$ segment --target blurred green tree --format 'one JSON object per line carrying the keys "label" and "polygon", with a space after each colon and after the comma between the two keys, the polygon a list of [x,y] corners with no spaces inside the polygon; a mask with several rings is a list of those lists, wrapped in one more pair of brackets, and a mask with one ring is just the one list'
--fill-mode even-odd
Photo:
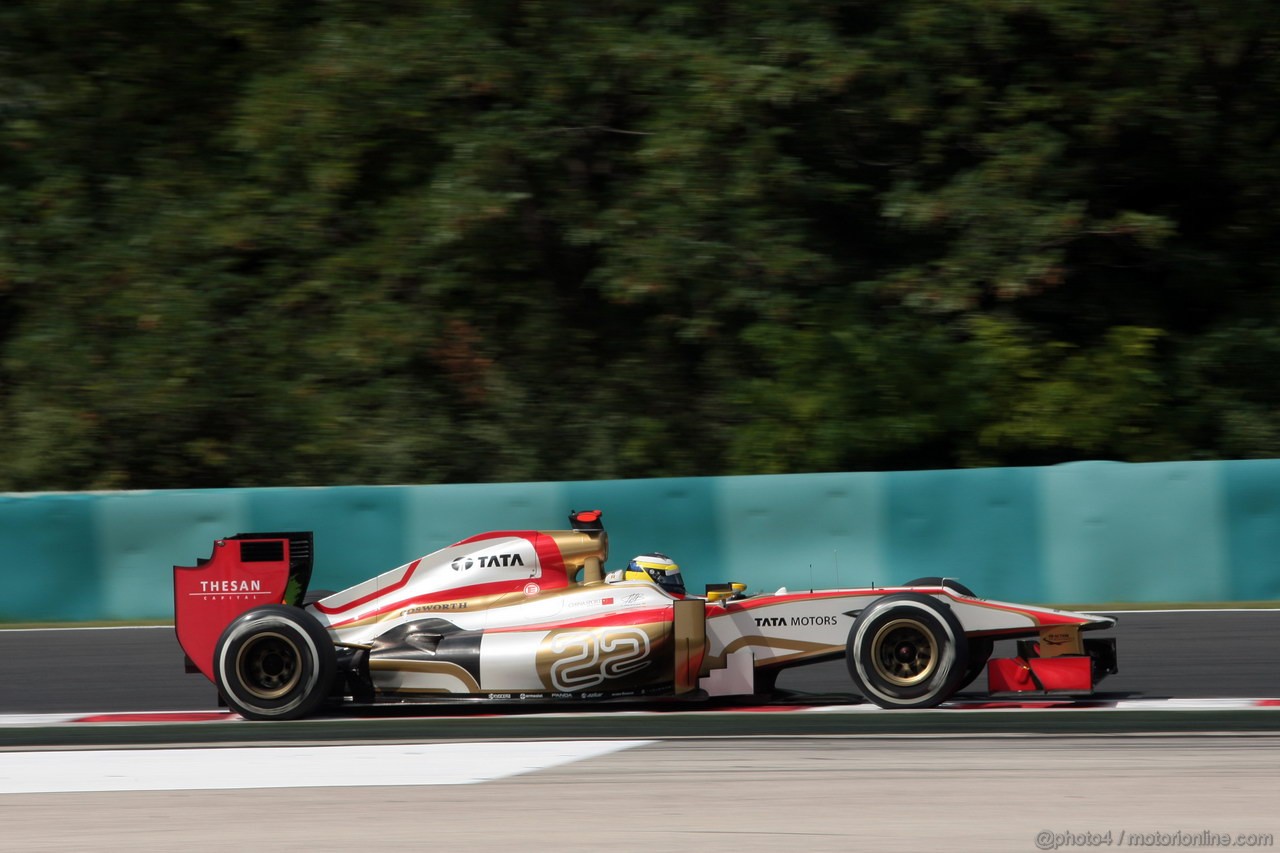
{"label": "blurred green tree", "polygon": [[1141,1],[1114,8],[1068,2],[713,2],[573,3],[561,0],[205,2],[20,0],[0,8],[0,431],[0,488],[16,490],[559,479],[1049,463],[1083,458],[1154,459],[1268,456],[1280,453],[1280,413],[1268,370],[1278,352],[1275,188],[1280,180],[1278,14],[1265,2]]}

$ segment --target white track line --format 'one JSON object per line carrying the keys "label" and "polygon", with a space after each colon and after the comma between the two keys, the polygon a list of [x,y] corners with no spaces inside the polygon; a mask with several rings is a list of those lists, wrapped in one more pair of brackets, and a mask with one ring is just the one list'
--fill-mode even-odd
{"label": "white track line", "polygon": [[72,722],[86,715],[71,713],[50,714],[10,714],[0,715],[0,727],[20,727],[27,726],[34,727],[49,726]]}
{"label": "white track line", "polygon": [[475,784],[562,765],[643,745],[651,741],[622,740],[618,741],[585,741],[368,745],[356,746],[93,750],[0,753],[0,794],[126,791],[197,790]]}

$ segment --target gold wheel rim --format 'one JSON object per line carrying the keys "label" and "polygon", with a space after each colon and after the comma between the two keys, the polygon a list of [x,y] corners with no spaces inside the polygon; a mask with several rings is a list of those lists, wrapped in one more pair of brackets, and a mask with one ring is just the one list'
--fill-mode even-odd
{"label": "gold wheel rim", "polygon": [[932,634],[924,624],[914,619],[896,619],[887,623],[876,632],[872,645],[872,662],[876,674],[885,681],[897,687],[913,687],[925,682],[932,676],[938,666],[938,650]]}
{"label": "gold wheel rim", "polygon": [[281,634],[272,632],[258,635],[244,644],[237,655],[236,670],[244,687],[256,698],[266,700],[280,699],[294,689],[301,679],[300,654],[297,646],[293,641]]}

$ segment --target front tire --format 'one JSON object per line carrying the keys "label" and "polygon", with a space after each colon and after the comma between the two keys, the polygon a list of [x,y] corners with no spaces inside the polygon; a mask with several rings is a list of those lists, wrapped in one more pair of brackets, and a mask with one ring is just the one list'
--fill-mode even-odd
{"label": "front tire", "polygon": [[865,697],[883,708],[926,708],[938,705],[957,692],[968,673],[968,644],[961,625],[948,606],[927,595],[904,593],[882,597],[859,614],[850,632],[846,650],[846,660],[851,676]]}
{"label": "front tire", "polygon": [[230,707],[248,720],[286,720],[304,717],[318,709],[328,696],[335,679],[337,654],[327,632],[313,616],[299,608],[282,605],[265,605],[245,612],[225,628],[215,648],[214,663],[215,683]]}
{"label": "front tire", "polygon": [[994,650],[994,643],[992,639],[984,637],[973,637],[968,639],[968,663],[965,674],[956,690],[963,690],[972,684],[981,674],[985,668]]}
{"label": "front tire", "polygon": [[972,598],[978,597],[968,587],[953,579],[931,576],[913,579],[901,585],[907,587],[924,587],[941,586],[952,590],[964,596]]}

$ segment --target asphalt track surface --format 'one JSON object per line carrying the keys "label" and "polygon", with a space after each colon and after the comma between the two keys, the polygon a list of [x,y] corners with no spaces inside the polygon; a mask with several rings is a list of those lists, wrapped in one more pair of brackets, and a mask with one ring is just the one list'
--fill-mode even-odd
{"label": "asphalt track surface", "polygon": [[[1118,711],[747,713],[454,715],[425,719],[391,715],[356,721],[337,718],[284,723],[220,723],[143,726],[85,725],[0,729],[0,782],[23,778],[12,770],[43,755],[84,775],[111,742],[189,767],[250,747],[242,781],[229,790],[191,779],[166,790],[105,789],[0,794],[0,851],[271,849],[281,851],[421,848],[506,852],[513,849],[763,851],[1022,851],[1110,847],[1274,849],[1280,837],[1275,791],[1280,790],[1280,709],[1220,713]],[[0,715],[211,709],[214,689],[200,676],[186,675],[172,629],[0,631]],[[1280,698],[1280,610],[1122,613],[1117,628],[1121,672],[1103,683],[1100,699]],[[404,747],[402,760],[431,762],[436,749],[477,749],[472,763],[484,770],[504,743],[629,738],[625,748],[467,783],[387,784],[381,773],[353,770],[337,787],[290,785],[291,744],[313,749],[367,741],[386,751]],[[789,671],[779,687],[845,702],[857,702],[841,660]]]}
{"label": "asphalt track surface", "polygon": [[[0,630],[0,714],[209,710],[216,706],[215,689],[201,676],[184,673],[181,652],[171,628]],[[1119,672],[1099,685],[1100,699],[1235,697],[1280,698],[1280,610],[1201,610],[1117,613],[1117,627],[1104,635],[1118,638]],[[786,671],[777,681],[780,689],[859,701],[842,659]],[[996,656],[1013,654],[1011,642],[997,646]]]}

